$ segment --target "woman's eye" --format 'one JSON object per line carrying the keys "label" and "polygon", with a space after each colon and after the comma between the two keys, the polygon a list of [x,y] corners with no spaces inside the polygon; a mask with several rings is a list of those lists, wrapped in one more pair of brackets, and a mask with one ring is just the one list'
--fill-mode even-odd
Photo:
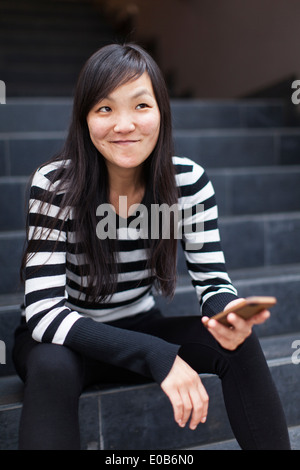
{"label": "woman's eye", "polygon": [[146,103],[142,103],[138,105],[137,105],[136,109],[143,109],[149,107]]}
{"label": "woman's eye", "polygon": [[111,108],[107,106],[103,106],[99,108],[98,111],[103,113],[107,113],[111,111]]}

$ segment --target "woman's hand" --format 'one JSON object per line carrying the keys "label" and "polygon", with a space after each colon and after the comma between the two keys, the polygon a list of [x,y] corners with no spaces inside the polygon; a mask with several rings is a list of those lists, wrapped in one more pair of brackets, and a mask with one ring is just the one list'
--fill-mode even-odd
{"label": "woman's hand", "polygon": [[193,369],[182,359],[177,355],[174,363],[168,375],[161,384],[161,388],[166,394],[170,400],[173,408],[175,421],[177,422],[179,426],[184,427],[191,416],[189,428],[194,430],[200,422],[204,423],[207,417],[209,397],[202,383],[198,373]]}
{"label": "woman's hand", "polygon": [[202,320],[204,324],[210,332],[220,344],[224,348],[230,350],[235,350],[252,332],[253,325],[264,323],[270,316],[270,311],[265,310],[247,320],[245,320],[229,310],[244,299],[236,299],[228,304],[225,309],[228,313],[227,320],[232,326],[230,327],[226,327],[216,320],[210,319],[207,317],[203,317]]}

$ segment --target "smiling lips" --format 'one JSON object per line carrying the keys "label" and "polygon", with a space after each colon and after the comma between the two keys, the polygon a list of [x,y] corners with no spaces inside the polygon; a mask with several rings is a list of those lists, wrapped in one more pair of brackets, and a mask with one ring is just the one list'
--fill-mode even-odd
{"label": "smiling lips", "polygon": [[132,144],[139,142],[139,140],[119,140],[117,141],[111,141],[111,143],[119,145],[124,145],[124,146]]}

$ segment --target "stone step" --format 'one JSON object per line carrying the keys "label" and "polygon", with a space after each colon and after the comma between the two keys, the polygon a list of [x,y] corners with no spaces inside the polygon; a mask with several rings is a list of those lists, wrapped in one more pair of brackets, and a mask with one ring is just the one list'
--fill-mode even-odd
{"label": "stone step", "polygon": [[[300,235],[300,213],[296,212],[294,213],[285,213],[256,215],[225,217],[220,217],[219,223],[222,245],[226,260],[227,268],[231,270],[235,269],[265,267],[286,264],[300,263],[300,256],[298,242]],[[185,258],[181,249],[178,253],[178,269],[180,273],[186,272],[185,263]]]}
{"label": "stone step", "polygon": [[[236,101],[228,100],[220,101],[208,100],[176,100],[172,99],[171,105],[174,129],[183,130],[216,129],[281,128],[293,123],[293,119],[288,117],[287,105],[279,100],[240,100]],[[49,131],[65,131],[68,125],[72,107],[72,98],[9,98],[5,107],[0,107],[0,132]],[[64,61],[73,60],[74,50],[66,58],[59,50],[55,50],[55,57],[64,56]],[[37,54],[37,48],[42,46],[37,45],[32,53]],[[76,57],[79,51],[76,47]]]}
{"label": "stone step", "polygon": [[300,130],[291,128],[272,128],[268,129],[222,129],[200,130],[177,130],[174,132],[175,148],[175,154],[188,157],[197,162],[206,168],[227,168],[274,165],[297,164],[299,160]]}
{"label": "stone step", "polygon": [[[283,213],[300,211],[300,166],[293,166],[277,167],[254,167],[229,170],[225,169],[207,170],[208,175],[214,185],[220,216],[227,216]],[[25,225],[25,212],[29,191],[29,176],[0,176],[0,231],[6,231],[23,229]]]}
{"label": "stone step", "polygon": [[[187,451],[206,451],[204,450],[213,451],[222,451],[227,450],[232,451],[237,450],[241,450],[240,447],[235,439],[230,440],[222,441],[206,445],[196,446],[191,448],[185,449],[181,449]],[[291,450],[300,450],[300,426],[294,426],[289,428],[289,433],[291,445]]]}
{"label": "stone step", "polygon": [[29,183],[29,177],[0,177],[0,212],[1,216],[0,223],[0,231],[6,231],[24,229],[26,217],[26,209],[28,205]]}
{"label": "stone step", "polygon": [[[2,74],[1,79],[7,83],[7,96],[72,96],[74,86],[80,69],[87,58],[96,50],[103,45],[117,40],[111,23],[103,13],[103,9],[94,2],[76,1],[57,1],[53,2],[23,1],[19,0],[10,2],[2,1],[0,7],[0,43],[5,45],[5,50],[0,50],[0,60],[2,64]],[[64,55],[65,61],[61,60]]]}
{"label": "stone step", "polygon": [[[282,129],[271,130],[251,130],[233,131],[229,130],[188,132],[182,131],[175,132],[175,139],[177,143],[177,155],[188,157],[208,169],[287,165],[299,165],[300,130]],[[47,132],[14,132],[0,133],[0,176],[21,176],[30,175],[35,168],[46,161],[62,149],[67,132],[59,131]]]}
{"label": "stone step", "polygon": [[297,120],[294,113],[295,109],[290,103],[283,100],[269,99],[270,100],[248,99],[233,100],[227,99],[222,100],[180,99],[173,99],[171,104],[172,108],[173,122],[174,128],[187,130],[204,129],[232,128],[236,129],[241,128],[256,128],[283,127],[287,125],[296,125]]}
{"label": "stone step", "polygon": [[0,134],[0,176],[26,176],[31,174],[36,168],[49,159],[55,154],[61,150],[65,139],[65,132],[25,132],[23,133],[14,133]]}
{"label": "stone step", "polygon": [[[175,131],[176,154],[181,156],[188,157],[202,165],[205,169],[230,168],[287,165],[300,165],[300,129],[281,129],[249,130],[187,131]],[[23,176],[30,175],[32,171],[62,149],[67,132],[61,131],[25,132],[0,132],[0,176]]]}
{"label": "stone step", "polygon": [[[83,393],[80,400],[79,416],[82,436],[82,449],[122,450],[159,449],[187,449],[233,439],[227,416],[225,411],[220,382],[218,378],[210,374],[201,374],[202,381],[210,397],[210,402],[207,422],[203,425],[199,425],[196,431],[192,431],[187,428],[181,429],[174,423],[172,410],[168,399],[157,384],[126,385],[112,386],[108,384],[91,388]],[[272,375],[279,392],[289,427],[298,427],[300,420],[300,410],[298,406],[300,395],[299,385],[300,371],[299,365],[293,364],[290,352],[287,352],[287,347],[300,337],[300,333],[285,336],[280,343],[275,336],[272,343],[263,339],[261,341]],[[2,430],[0,438],[0,450],[17,449],[18,427],[22,403],[22,384],[16,376],[0,377],[0,425]]]}
{"label": "stone step", "polygon": [[220,216],[259,214],[298,211],[300,203],[300,166],[292,165],[283,166],[255,167],[215,169],[208,169],[207,172],[214,186]]}

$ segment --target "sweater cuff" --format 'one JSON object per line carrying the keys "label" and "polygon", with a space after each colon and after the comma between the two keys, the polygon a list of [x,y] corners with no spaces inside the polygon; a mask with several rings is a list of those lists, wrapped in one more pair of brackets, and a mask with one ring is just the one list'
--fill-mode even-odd
{"label": "sweater cuff", "polygon": [[211,317],[214,315],[219,313],[224,310],[224,309],[228,303],[239,298],[239,297],[234,294],[228,293],[221,293],[213,295],[206,300],[202,307],[202,315],[204,316]]}
{"label": "sweater cuff", "polygon": [[168,374],[174,362],[180,346],[175,344],[169,343],[157,337],[147,334],[119,328],[87,318],[81,318],[73,325],[66,338],[64,344],[74,350],[88,357],[120,367],[128,369],[151,378],[159,384],[163,381]]}

